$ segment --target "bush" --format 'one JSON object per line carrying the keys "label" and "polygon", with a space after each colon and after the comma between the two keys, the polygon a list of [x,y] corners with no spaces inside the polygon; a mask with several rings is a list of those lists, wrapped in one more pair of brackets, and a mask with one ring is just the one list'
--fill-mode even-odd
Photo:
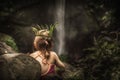
{"label": "bush", "polygon": [[94,45],[92,47],[85,49],[85,53],[86,52],[89,54],[87,55],[79,61],[82,66],[82,67],[84,70],[85,80],[119,80],[120,78],[120,53],[119,55],[120,51],[120,45],[119,41],[120,42],[118,38],[119,37],[119,33],[117,32],[104,32],[106,33],[99,35],[101,36],[95,37],[94,38],[94,43],[93,41]]}

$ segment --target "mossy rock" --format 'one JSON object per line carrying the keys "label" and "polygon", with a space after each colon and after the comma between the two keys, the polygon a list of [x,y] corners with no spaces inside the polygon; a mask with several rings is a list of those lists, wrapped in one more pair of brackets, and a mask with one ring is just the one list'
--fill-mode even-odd
{"label": "mossy rock", "polygon": [[39,62],[38,62],[33,58],[27,55],[19,53],[15,53],[11,54],[5,54],[0,56],[0,80],[39,80],[39,79],[41,75],[40,76],[41,68]]}

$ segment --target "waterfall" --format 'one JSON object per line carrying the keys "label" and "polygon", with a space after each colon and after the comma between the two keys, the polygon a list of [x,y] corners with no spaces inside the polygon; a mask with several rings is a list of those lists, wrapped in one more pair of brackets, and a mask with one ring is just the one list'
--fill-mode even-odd
{"label": "waterfall", "polygon": [[56,5],[56,11],[55,22],[57,22],[58,23],[56,27],[57,35],[56,35],[58,40],[57,45],[57,51],[59,55],[63,54],[64,51],[65,53],[64,41],[65,33],[64,28],[64,24],[65,10],[65,0],[57,0]]}

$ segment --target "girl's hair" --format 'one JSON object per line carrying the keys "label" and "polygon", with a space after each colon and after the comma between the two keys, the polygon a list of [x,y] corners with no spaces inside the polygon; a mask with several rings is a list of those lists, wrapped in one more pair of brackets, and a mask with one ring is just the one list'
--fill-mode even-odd
{"label": "girl's hair", "polygon": [[34,41],[34,45],[35,49],[41,51],[43,53],[44,57],[48,59],[50,55],[50,51],[52,48],[52,39],[42,38],[38,38]]}

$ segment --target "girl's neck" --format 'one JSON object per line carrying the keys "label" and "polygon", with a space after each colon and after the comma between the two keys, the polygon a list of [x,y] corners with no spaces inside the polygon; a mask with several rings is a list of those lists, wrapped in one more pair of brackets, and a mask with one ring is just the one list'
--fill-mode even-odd
{"label": "girl's neck", "polygon": [[42,55],[45,59],[45,57],[47,53],[47,51],[45,50],[41,51],[40,52],[39,50],[38,55]]}

